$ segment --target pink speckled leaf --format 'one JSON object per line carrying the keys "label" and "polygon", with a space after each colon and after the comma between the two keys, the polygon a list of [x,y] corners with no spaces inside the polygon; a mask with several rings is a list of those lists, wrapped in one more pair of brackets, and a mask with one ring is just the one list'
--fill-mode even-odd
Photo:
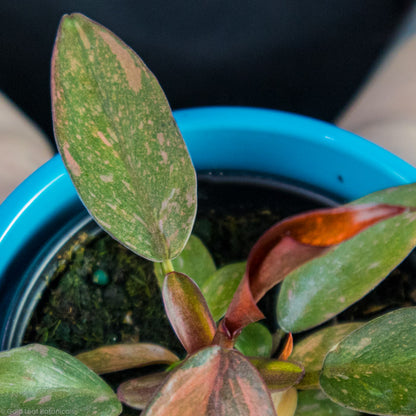
{"label": "pink speckled leaf", "polygon": [[63,16],[59,29],[52,59],[52,93],[54,128],[59,149],[75,186],[84,204],[98,223],[117,240],[141,256],[156,261],[174,258],[181,252],[187,241],[193,225],[196,209],[196,179],[195,172],[184,142],[173,118],[169,105],[157,80],[137,55],[115,35],[100,25],[79,14]]}
{"label": "pink speckled leaf", "polygon": [[50,414],[61,415],[70,413],[80,415],[118,416],[122,409],[117,397],[109,386],[98,376],[81,362],[70,355],[52,347],[36,344],[32,344],[0,353],[0,414],[14,416],[25,414],[35,415]]}
{"label": "pink speckled leaf", "polygon": [[173,372],[153,398],[141,416],[260,416],[276,416],[273,404],[267,388],[256,369],[239,353],[233,350],[225,349],[218,346],[213,346],[201,350],[187,359],[180,367]]}

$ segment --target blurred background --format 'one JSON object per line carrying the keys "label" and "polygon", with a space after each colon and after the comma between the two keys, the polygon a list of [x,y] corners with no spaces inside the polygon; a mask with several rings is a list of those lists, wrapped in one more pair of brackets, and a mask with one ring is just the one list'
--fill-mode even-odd
{"label": "blurred background", "polygon": [[97,0],[83,1],[43,0],[39,2],[27,0],[3,0],[0,9],[0,54],[1,60],[0,89],[37,123],[48,136],[52,136],[49,84],[50,60],[54,39],[60,18],[65,13],[80,12],[101,23],[117,34],[139,54],[159,80],[164,89],[173,109],[196,106],[233,105],[264,107],[294,112],[330,121],[343,109],[371,71],[412,2],[408,0],[204,0],[197,2],[188,1]]}

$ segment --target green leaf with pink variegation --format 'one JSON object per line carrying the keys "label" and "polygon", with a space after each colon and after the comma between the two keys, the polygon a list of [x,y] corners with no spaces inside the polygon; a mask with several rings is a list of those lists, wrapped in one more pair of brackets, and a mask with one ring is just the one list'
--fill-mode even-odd
{"label": "green leaf with pink variegation", "polygon": [[260,377],[256,369],[239,353],[233,350],[225,349],[218,346],[213,346],[201,350],[187,359],[182,366],[175,370],[165,382],[144,411],[142,416],[228,416],[232,415],[247,416],[277,416],[266,386]]}
{"label": "green leaf with pink variegation", "polygon": [[52,91],[54,130],[60,152],[81,199],[94,218],[109,234],[136,253],[151,260],[160,261],[176,257],[183,249],[191,232],[196,211],[196,175],[184,142],[173,118],[168,102],[156,79],[137,55],[115,35],[100,25],[79,14],[63,16],[59,29],[52,59]]}
{"label": "green leaf with pink variegation", "polygon": [[110,387],[92,371],[78,360],[70,355],[51,347],[37,344],[33,344],[0,353],[0,414],[8,415],[37,414],[50,414],[52,409],[55,415],[72,413],[82,415],[118,416],[121,412],[121,406],[116,396]]}

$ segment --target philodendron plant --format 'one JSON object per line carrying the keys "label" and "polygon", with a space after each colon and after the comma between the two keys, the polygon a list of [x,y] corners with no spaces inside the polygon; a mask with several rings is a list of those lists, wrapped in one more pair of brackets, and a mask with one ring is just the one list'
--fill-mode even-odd
{"label": "philodendron plant", "polygon": [[[52,65],[52,97],[55,134],[63,160],[83,203],[100,226],[129,249],[155,263],[155,275],[161,286],[166,313],[186,353],[180,358],[165,348],[145,343],[105,346],[73,357],[52,347],[35,344],[0,353],[0,414],[42,414],[53,409],[56,414],[119,415],[122,402],[143,411],[144,416],[206,415],[289,416],[357,415],[361,412],[385,415],[416,415],[416,308],[410,307],[395,310],[368,322],[355,322],[319,327],[367,294],[404,259],[416,243],[416,186],[409,185],[378,192],[342,207],[313,211],[284,220],[268,230],[253,247],[247,261],[215,270],[207,250],[196,237],[190,238],[196,211],[196,175],[185,145],[158,82],[137,55],[110,31],[79,14],[62,18],[54,50]],[[152,364],[167,364],[166,370],[123,382],[116,393],[97,375]],[[259,321],[265,317],[256,304],[277,283],[281,286],[275,310],[279,327],[273,335]],[[293,345],[292,334],[320,327]]]}

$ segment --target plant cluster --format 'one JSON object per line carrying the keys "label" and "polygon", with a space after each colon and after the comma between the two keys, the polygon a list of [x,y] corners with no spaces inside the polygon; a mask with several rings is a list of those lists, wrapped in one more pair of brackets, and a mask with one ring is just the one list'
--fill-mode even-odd
{"label": "plant cluster", "polygon": [[[254,415],[271,416],[356,415],[360,412],[385,415],[416,415],[416,307],[396,309],[369,322],[355,322],[319,327],[371,291],[412,249],[416,240],[416,188],[409,185],[378,192],[341,207],[318,210],[292,217],[277,224],[264,233],[252,249],[246,262],[231,265],[215,270],[207,250],[195,236],[190,237],[196,213],[196,175],[188,152],[158,82],[138,56],[110,31],[79,14],[62,18],[54,50],[52,65],[52,90],[54,129],[61,155],[81,199],[97,223],[112,236],[135,253],[154,262],[167,316],[187,355],[180,359],[166,348],[146,343],[110,345],[80,354],[75,358],[54,348],[35,344],[0,353],[0,408],[11,409],[9,415],[25,410],[68,409],[79,414],[118,415],[121,411],[121,402],[143,411],[143,416],[168,415]],[[123,382],[116,393],[97,375],[154,364],[166,364],[168,369]],[[257,322],[265,318],[257,304],[266,293],[279,283],[280,287],[276,310],[279,327],[274,334]],[[294,346],[292,334],[318,327]]]}

